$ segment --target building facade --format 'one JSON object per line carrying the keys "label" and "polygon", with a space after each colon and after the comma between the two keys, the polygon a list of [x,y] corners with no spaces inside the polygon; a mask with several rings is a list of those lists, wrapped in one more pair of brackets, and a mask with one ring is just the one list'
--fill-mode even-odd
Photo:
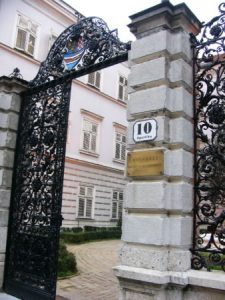
{"label": "building facade", "polygon": [[[81,77],[77,80],[73,80],[72,86],[67,141],[62,209],[63,221],[63,226],[75,227],[87,225],[96,226],[116,226],[121,216],[125,184],[124,171],[126,136],[126,125],[127,78],[129,70],[125,62],[106,69]],[[19,68],[23,78],[28,81],[34,78],[40,66],[40,62],[44,61],[52,45],[59,35],[69,26],[77,22],[82,15],[74,9],[61,0],[17,0],[13,1],[1,0],[0,5],[1,28],[5,28],[0,33],[0,57],[1,63],[0,76],[10,75],[15,67]]]}

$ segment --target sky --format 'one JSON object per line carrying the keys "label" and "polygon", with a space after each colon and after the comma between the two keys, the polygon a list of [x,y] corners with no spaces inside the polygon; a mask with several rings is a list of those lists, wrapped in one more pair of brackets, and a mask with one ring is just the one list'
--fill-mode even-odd
{"label": "sky", "polygon": [[[134,40],[135,38],[130,32],[127,26],[130,22],[129,16],[143,10],[160,3],[162,0],[63,0],[65,1],[81,13],[87,17],[96,16],[102,18],[108,25],[111,30],[118,28],[119,39],[125,42],[129,40]],[[201,22],[204,21],[208,22],[212,18],[218,14],[218,7],[220,3],[225,1],[221,0],[169,0],[174,5],[185,2],[186,4],[199,19]]]}

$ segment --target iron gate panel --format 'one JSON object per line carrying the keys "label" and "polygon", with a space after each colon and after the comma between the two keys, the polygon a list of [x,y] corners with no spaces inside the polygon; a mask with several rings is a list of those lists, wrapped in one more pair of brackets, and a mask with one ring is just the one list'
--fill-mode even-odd
{"label": "iron gate panel", "polygon": [[[61,204],[65,150],[67,123],[69,105],[71,81],[68,81],[32,94],[27,94],[24,98],[19,131],[17,148],[16,167],[14,177],[10,225],[10,238],[8,245],[7,253],[8,257],[5,281],[5,290],[8,292],[24,299],[54,299],[56,278],[57,276],[56,271],[59,229],[61,224]],[[37,297],[33,296],[38,293]]]}
{"label": "iron gate panel", "polygon": [[219,6],[220,15],[214,18],[209,22],[203,25],[200,35],[197,38],[192,35],[192,41],[194,49],[194,61],[195,75],[194,79],[195,93],[194,101],[195,139],[195,181],[194,234],[192,268],[197,269],[205,268],[208,270],[218,268],[225,271],[225,169],[225,2]]}
{"label": "iron gate panel", "polygon": [[110,32],[105,22],[101,19],[95,17],[81,20],[78,24],[72,25],[61,34],[52,47],[45,62],[41,64],[38,74],[29,84],[29,89],[23,96],[14,169],[11,202],[4,286],[5,291],[24,300],[55,300],[59,234],[62,219],[61,214],[62,195],[64,168],[65,152],[71,84],[73,79],[108,66],[127,60],[128,51],[131,43],[123,43],[119,41],[116,30]]}

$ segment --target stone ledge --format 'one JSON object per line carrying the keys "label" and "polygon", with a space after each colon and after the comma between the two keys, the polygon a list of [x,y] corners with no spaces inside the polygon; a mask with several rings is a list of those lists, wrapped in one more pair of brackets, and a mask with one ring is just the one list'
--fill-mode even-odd
{"label": "stone ledge", "polygon": [[216,271],[212,272],[202,271],[189,270],[187,273],[188,278],[188,282],[189,284],[194,286],[210,288],[214,289],[223,290],[225,291],[225,276],[224,272]]}
{"label": "stone ledge", "polygon": [[0,79],[0,91],[7,93],[15,93],[19,94],[22,92],[27,90],[28,82],[25,80],[16,78],[12,78],[5,76],[1,76]]}
{"label": "stone ledge", "polygon": [[15,298],[15,297],[8,294],[2,293],[0,291],[0,300],[19,300],[19,298]]}
{"label": "stone ledge", "polygon": [[119,278],[134,280],[149,283],[163,285],[171,284],[174,285],[179,285],[184,287],[188,285],[208,288],[220,290],[225,291],[225,278],[224,273],[217,271],[213,272],[190,270],[186,272],[176,272],[168,271],[164,272],[140,268],[136,268],[127,266],[117,266],[113,268],[115,275]]}
{"label": "stone ledge", "polygon": [[142,268],[138,268],[125,266],[117,266],[113,268],[115,275],[118,277],[132,280],[141,281],[148,283],[152,283],[161,285],[165,285],[169,283],[170,277],[169,273],[167,272],[155,271]]}

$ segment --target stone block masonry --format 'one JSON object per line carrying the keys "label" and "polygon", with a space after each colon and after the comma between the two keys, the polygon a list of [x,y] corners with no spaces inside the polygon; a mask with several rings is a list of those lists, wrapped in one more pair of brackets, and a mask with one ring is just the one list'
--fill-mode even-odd
{"label": "stone block masonry", "polygon": [[5,77],[4,76],[0,78],[0,290],[1,290],[3,281],[4,273],[4,269],[5,257],[7,238],[7,232],[9,213],[10,200],[12,179],[14,158],[18,126],[19,115],[21,102],[21,98],[20,93],[26,89],[26,81]]}
{"label": "stone block masonry", "polygon": [[[193,222],[192,218],[193,198],[193,119],[192,80],[193,76],[192,63],[192,51],[190,46],[189,33],[198,34],[201,24],[184,3],[174,6],[168,1],[162,1],[160,4],[131,16],[130,29],[138,39],[133,43],[129,55],[129,64],[131,68],[129,79],[129,96],[127,118],[129,122],[128,131],[128,143],[127,148],[128,152],[159,150],[164,152],[164,168],[160,176],[155,175],[135,176],[135,172],[128,178],[129,182],[126,189],[125,210],[123,220],[123,231],[122,235],[123,245],[120,252],[120,266],[114,268],[121,287],[120,300],[150,299],[159,300],[172,300],[209,299],[207,292],[210,296],[214,295],[215,299],[222,299],[216,280],[217,276],[210,274],[195,275],[196,271],[190,270],[191,256],[190,249],[192,242],[192,230]],[[133,139],[133,127],[136,121],[154,118],[158,125],[156,138],[152,141],[136,143]],[[206,287],[209,280],[208,291],[203,293],[202,287]],[[193,289],[196,289],[196,294],[199,298],[194,295]],[[202,275],[202,281],[198,280]],[[187,288],[190,283],[191,287]]]}
{"label": "stone block masonry", "polygon": [[[197,32],[200,24],[185,5],[173,6],[168,2],[166,2],[130,17],[133,21],[130,25],[131,31],[135,33],[137,40],[132,45],[129,57],[129,63],[131,70],[129,81],[130,96],[127,115],[129,123],[128,132],[128,151],[151,150],[163,150],[164,156],[164,167],[162,176],[130,177],[127,187],[122,238],[125,244],[121,253],[121,261],[123,265],[138,266],[155,270],[186,271],[190,268],[190,254],[189,249],[192,242],[192,208],[193,150],[193,124],[192,119],[193,115],[192,98],[192,54],[187,29]],[[157,135],[154,141],[135,143],[132,137],[133,127],[136,121],[153,118],[157,121]],[[136,255],[140,252],[144,255]],[[172,21],[174,16],[176,22]]]}

